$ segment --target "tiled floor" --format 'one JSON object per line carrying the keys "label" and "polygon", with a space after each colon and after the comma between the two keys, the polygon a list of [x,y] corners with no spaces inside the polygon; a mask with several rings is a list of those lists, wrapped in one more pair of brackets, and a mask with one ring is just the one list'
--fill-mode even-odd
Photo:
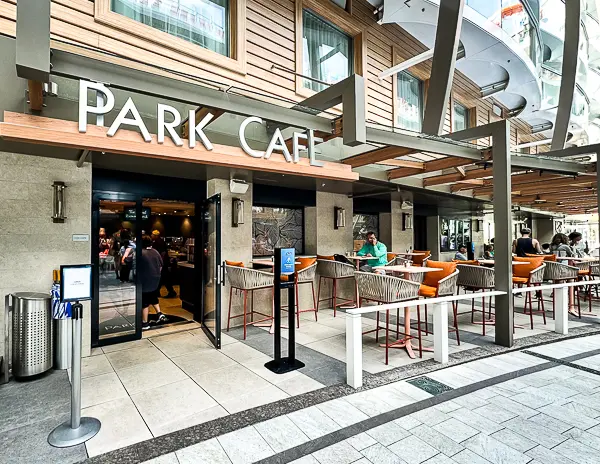
{"label": "tiled floor", "polygon": [[[589,336],[542,346],[528,352],[513,352],[444,369],[428,375],[428,382],[401,381],[329,401],[228,433],[160,457],[147,463],[241,463],[351,464],[419,463],[432,464],[597,464],[600,460],[600,371],[591,372],[574,366],[578,365],[596,369],[600,368],[600,336]],[[565,362],[578,358],[573,364],[548,363],[546,357],[556,356]],[[432,387],[432,379],[447,386],[443,391]]]}

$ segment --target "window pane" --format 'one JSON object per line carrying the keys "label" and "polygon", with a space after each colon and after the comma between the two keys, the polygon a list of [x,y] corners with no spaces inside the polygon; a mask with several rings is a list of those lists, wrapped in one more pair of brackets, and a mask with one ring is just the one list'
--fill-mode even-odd
{"label": "window pane", "polygon": [[[303,14],[303,69],[302,74],[331,84],[335,83],[351,75],[353,71],[353,42],[352,38],[313,14],[305,10]],[[323,90],[326,86],[315,81],[304,79],[304,87],[317,91]]]}
{"label": "window pane", "polygon": [[378,219],[378,214],[353,214],[353,240],[366,240],[368,231],[373,231],[378,237],[379,229]]}
{"label": "window pane", "polygon": [[400,72],[398,75],[398,105],[397,123],[400,128],[417,132],[421,132],[422,124],[422,82],[406,72]]}
{"label": "window pane", "polygon": [[228,0],[111,0],[111,10],[149,26],[223,55],[229,56],[229,4]]}
{"label": "window pane", "polygon": [[303,244],[303,209],[264,207],[252,206],[253,256],[269,256],[274,254],[274,247],[295,248],[298,255],[304,253]]}
{"label": "window pane", "polygon": [[468,109],[458,103],[454,103],[453,120],[453,132],[461,131],[468,128]]}

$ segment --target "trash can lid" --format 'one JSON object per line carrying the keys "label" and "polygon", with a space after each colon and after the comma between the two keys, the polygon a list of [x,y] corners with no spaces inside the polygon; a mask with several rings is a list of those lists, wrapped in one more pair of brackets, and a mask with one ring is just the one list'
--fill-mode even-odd
{"label": "trash can lid", "polygon": [[43,300],[50,299],[50,294],[43,293],[39,292],[20,292],[12,294],[14,298],[25,300]]}

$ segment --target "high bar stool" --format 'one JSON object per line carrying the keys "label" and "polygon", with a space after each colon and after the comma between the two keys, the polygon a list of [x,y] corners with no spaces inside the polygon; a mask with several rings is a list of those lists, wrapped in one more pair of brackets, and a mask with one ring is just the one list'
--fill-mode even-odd
{"label": "high bar stool", "polygon": [[[295,259],[300,263],[295,265],[296,280],[295,281],[296,308],[297,326],[299,329],[300,325],[300,313],[309,312],[315,312],[315,321],[319,320],[317,315],[318,311],[314,288],[314,279],[316,274],[317,264],[317,258],[304,258],[300,257]],[[299,296],[299,286],[303,284],[311,284],[313,307],[308,309],[300,309]],[[281,280],[287,280],[287,276],[283,276]]]}
{"label": "high bar stool", "polygon": [[[337,297],[337,286],[339,281],[351,279],[354,280],[354,274],[355,268],[350,264],[328,259],[317,259],[317,270],[319,274],[319,283],[317,295],[317,309],[322,301],[332,301],[331,307],[334,309],[334,318],[336,314],[337,307],[346,304],[353,304],[357,303],[356,286],[355,284],[355,300]],[[320,295],[322,279],[331,280],[332,282],[332,292],[331,297],[322,299],[320,299]]]}

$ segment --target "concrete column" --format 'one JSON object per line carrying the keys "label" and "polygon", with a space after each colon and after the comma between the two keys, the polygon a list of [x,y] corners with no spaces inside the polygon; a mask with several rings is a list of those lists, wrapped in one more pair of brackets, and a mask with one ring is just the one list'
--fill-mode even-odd
{"label": "concrete column", "polygon": [[391,208],[391,230],[392,238],[391,242],[393,251],[401,252],[413,248],[414,245],[413,228],[403,230],[403,214],[408,214],[413,215],[413,207],[403,207],[401,201],[392,201]]}
{"label": "concrete column", "polygon": [[[234,194],[230,192],[229,179],[214,178],[207,181],[207,198],[217,193],[221,193],[221,260],[241,261],[248,266],[252,258],[252,183],[245,195]],[[232,224],[232,202],[235,197],[244,201],[244,223],[234,228]],[[222,287],[221,300],[221,322],[222,330],[225,331],[227,324],[229,297],[229,287],[226,282]],[[234,294],[232,301],[232,315],[242,314],[243,310],[243,299]],[[270,308],[271,295],[267,294],[265,298],[265,304]],[[241,325],[243,319],[238,317],[232,325]],[[256,293],[257,302],[262,293],[269,293],[265,291]]]}
{"label": "concrete column", "polygon": [[427,225],[427,235],[426,239],[427,247],[431,252],[431,260],[440,260],[440,237],[439,218],[438,214],[433,216],[428,216],[426,221]]}

